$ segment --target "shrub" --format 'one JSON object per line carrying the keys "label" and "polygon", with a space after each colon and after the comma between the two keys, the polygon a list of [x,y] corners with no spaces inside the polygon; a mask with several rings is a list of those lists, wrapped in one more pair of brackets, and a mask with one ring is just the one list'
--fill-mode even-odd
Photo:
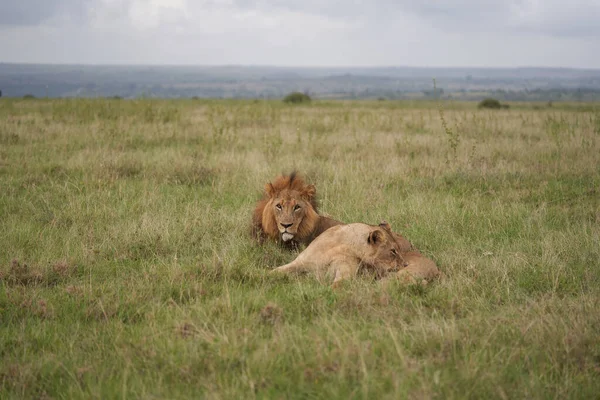
{"label": "shrub", "polygon": [[506,104],[501,104],[497,99],[491,98],[485,98],[478,104],[478,108],[482,108],[497,109],[505,108],[506,109],[510,107]]}
{"label": "shrub", "polygon": [[23,97],[23,99],[34,99],[35,97],[34,95],[30,94],[25,94]]}
{"label": "shrub", "polygon": [[289,94],[282,100],[286,103],[307,103],[311,101],[311,100],[310,96],[304,93],[298,92],[293,92]]}

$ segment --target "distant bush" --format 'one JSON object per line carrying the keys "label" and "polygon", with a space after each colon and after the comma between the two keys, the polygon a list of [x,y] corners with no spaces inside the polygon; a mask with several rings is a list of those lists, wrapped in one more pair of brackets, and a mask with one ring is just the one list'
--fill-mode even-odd
{"label": "distant bush", "polygon": [[510,105],[506,104],[501,104],[497,99],[491,98],[485,98],[487,99],[483,99],[478,105],[478,108],[499,109],[508,109]]}
{"label": "distant bush", "polygon": [[31,94],[25,94],[23,97],[23,99],[35,99],[35,96]]}
{"label": "distant bush", "polygon": [[302,103],[307,103],[311,101],[311,100],[310,96],[304,93],[298,92],[293,92],[289,94],[282,100],[286,103],[295,103],[293,104]]}

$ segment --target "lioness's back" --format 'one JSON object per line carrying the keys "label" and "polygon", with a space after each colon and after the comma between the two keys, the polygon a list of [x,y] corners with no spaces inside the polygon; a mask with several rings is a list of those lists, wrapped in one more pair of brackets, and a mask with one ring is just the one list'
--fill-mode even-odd
{"label": "lioness's back", "polygon": [[361,223],[353,223],[349,224],[332,226],[316,238],[313,241],[307,248],[307,249],[311,247],[317,248],[328,247],[326,248],[337,247],[343,245],[358,248],[367,244],[366,239],[365,239],[373,229],[373,227],[367,224]]}

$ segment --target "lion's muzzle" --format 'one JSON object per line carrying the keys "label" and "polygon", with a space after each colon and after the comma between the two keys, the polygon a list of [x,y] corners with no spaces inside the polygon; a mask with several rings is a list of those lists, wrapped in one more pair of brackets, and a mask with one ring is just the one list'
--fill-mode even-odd
{"label": "lion's muzzle", "polygon": [[281,234],[281,237],[284,242],[286,242],[292,239],[293,239],[294,235],[290,233],[286,232],[285,232]]}

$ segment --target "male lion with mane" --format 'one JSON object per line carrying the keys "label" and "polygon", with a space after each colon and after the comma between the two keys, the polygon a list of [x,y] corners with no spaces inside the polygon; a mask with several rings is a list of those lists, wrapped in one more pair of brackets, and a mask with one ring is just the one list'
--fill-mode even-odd
{"label": "male lion with mane", "polygon": [[297,248],[299,244],[308,244],[327,229],[343,223],[318,214],[317,207],[316,190],[314,185],[307,184],[295,171],[288,176],[283,175],[265,185],[265,195],[258,203],[253,214],[252,233],[261,242],[268,238],[289,248]]}

